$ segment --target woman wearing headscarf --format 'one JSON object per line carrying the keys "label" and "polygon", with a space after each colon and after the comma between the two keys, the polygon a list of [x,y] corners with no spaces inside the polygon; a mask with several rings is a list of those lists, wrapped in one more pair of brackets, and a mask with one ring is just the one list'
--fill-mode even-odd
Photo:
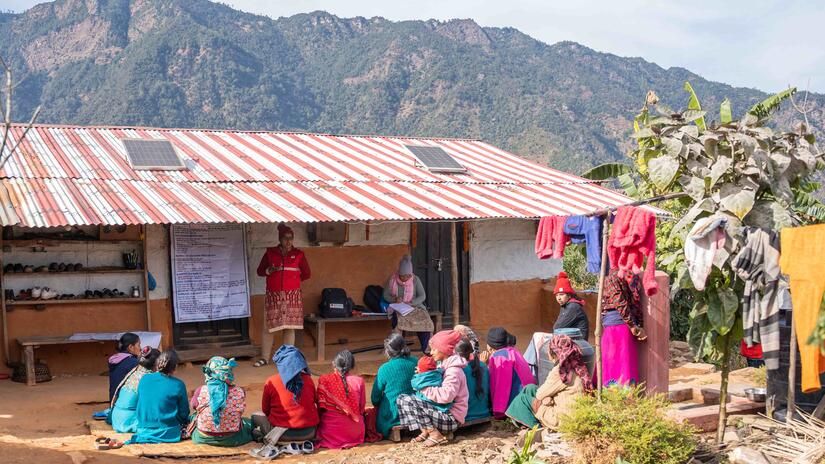
{"label": "woman wearing headscarf", "polygon": [[524,386],[537,383],[529,365],[520,352],[515,347],[517,338],[501,327],[494,327],[488,330],[487,341],[487,350],[490,354],[488,362],[490,381],[490,392],[493,415],[497,418],[502,418],[511,402],[517,396]]}
{"label": "woman wearing headscarf", "polygon": [[283,345],[295,345],[295,330],[302,330],[304,314],[301,283],[310,278],[311,274],[308,262],[303,252],[293,246],[294,234],[292,229],[281,223],[278,227],[279,246],[269,247],[264,254],[257,269],[257,275],[266,278],[265,313],[262,335],[262,357],[254,363],[255,367],[265,366],[272,351],[274,339],[274,332],[283,331]]}
{"label": "woman wearing headscarf", "polygon": [[643,321],[641,303],[641,285],[640,278],[634,274],[623,278],[615,268],[605,278],[602,299],[602,314],[603,332],[601,340],[602,385],[607,386],[613,384],[623,385],[636,384],[639,380],[637,343],[646,340],[647,336],[642,326]]}
{"label": "woman wearing headscarf", "polygon": [[334,372],[320,376],[318,383],[318,404],[320,415],[320,422],[317,432],[319,440],[318,446],[333,449],[343,449],[361,445],[365,440],[365,421],[364,416],[366,403],[365,392],[365,381],[359,376],[352,374],[355,364],[355,359],[352,353],[346,349],[337,354],[333,361]]}
{"label": "woman wearing headscarf", "polygon": [[252,415],[253,424],[265,437],[264,442],[269,445],[274,445],[282,438],[289,441],[312,440],[315,436],[316,427],[320,421],[316,401],[316,389],[303,354],[294,345],[282,345],[272,358],[276,366],[278,373],[268,378],[265,384],[262,399],[262,412],[257,412]]}
{"label": "woman wearing headscarf", "polygon": [[147,346],[141,350],[141,356],[136,367],[127,374],[115,391],[111,404],[111,424],[115,432],[122,433],[135,433],[138,427],[136,412],[138,397],[138,385],[144,375],[154,372],[157,359],[161,353],[157,350]]}
{"label": "woman wearing headscarf", "polygon": [[[400,395],[397,399],[397,403],[401,425],[410,430],[421,430],[420,435],[413,439],[413,442],[420,442],[429,447],[447,443],[448,439],[445,435],[455,431],[465,420],[468,409],[468,401],[469,393],[463,368],[467,365],[467,360],[455,353],[456,346],[462,339],[462,334],[453,330],[444,330],[436,334],[431,338],[429,346],[432,358],[439,363],[439,367],[443,370],[442,385],[424,388],[421,392],[430,402],[415,395]],[[452,403],[450,409],[445,412],[431,403],[444,405]]]}
{"label": "woman wearing headscarf", "polygon": [[539,425],[555,430],[559,424],[559,418],[565,414],[569,414],[576,399],[590,388],[591,380],[579,346],[566,335],[554,335],[549,344],[548,349],[550,358],[554,361],[555,365],[542,386],[527,385],[515,399],[507,410],[506,414],[519,424],[529,428]]}
{"label": "woman wearing headscarf", "polygon": [[376,427],[378,432],[386,438],[389,437],[392,427],[400,425],[396,400],[402,394],[412,395],[414,392],[411,385],[411,381],[416,372],[417,358],[410,355],[410,351],[403,336],[398,333],[392,333],[384,342],[384,353],[389,360],[379,367],[371,392],[371,402],[377,409]]}
{"label": "woman wearing headscarf", "polygon": [[225,447],[240,446],[252,441],[252,420],[241,418],[245,408],[245,393],[243,389],[235,384],[233,369],[237,365],[234,359],[227,359],[216,355],[210,359],[202,369],[205,377],[205,385],[195,390],[190,404],[194,412],[192,419],[194,427],[191,437],[194,443]]}
{"label": "woman wearing headscarf", "polygon": [[412,256],[406,255],[401,259],[396,273],[392,275],[384,289],[383,298],[388,304],[404,303],[412,307],[412,311],[404,315],[396,311],[392,312],[393,328],[400,331],[415,332],[419,339],[422,352],[426,349],[434,328],[433,322],[424,304],[426,297],[425,289],[420,279],[413,272]]}

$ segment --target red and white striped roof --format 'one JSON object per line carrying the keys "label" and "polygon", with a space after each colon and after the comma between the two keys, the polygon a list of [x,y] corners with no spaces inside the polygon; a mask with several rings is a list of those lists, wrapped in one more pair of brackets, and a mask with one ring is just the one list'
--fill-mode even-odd
{"label": "red and white striped roof", "polygon": [[[470,140],[364,136],[340,136],[297,133],[36,125],[0,171],[3,189],[0,193],[0,223],[30,226],[185,223],[450,219],[501,217],[531,218],[555,214],[583,214],[597,209],[624,204],[633,200],[579,177],[539,165],[482,142]],[[188,169],[180,171],[144,171],[131,169],[121,142],[123,138],[168,139],[176,148]],[[463,174],[434,174],[416,163],[416,158],[403,147],[407,143],[442,147],[468,170]],[[24,127],[16,126],[11,134],[15,143]]]}

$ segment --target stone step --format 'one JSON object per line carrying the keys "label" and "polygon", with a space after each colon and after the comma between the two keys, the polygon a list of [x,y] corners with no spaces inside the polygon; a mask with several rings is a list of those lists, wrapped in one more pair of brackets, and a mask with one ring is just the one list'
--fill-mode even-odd
{"label": "stone step", "polygon": [[[676,408],[669,410],[668,415],[675,420],[688,423],[705,432],[716,431],[718,424],[719,405],[716,405],[704,406]],[[728,416],[752,414],[765,411],[765,404],[735,398],[727,404],[727,410]]]}

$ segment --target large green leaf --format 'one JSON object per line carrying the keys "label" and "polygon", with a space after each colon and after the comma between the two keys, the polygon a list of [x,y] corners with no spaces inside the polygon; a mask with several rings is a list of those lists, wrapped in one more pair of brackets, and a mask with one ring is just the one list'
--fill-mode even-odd
{"label": "large green leaf", "polygon": [[[684,85],[684,89],[690,94],[688,105],[688,110],[695,110],[700,111],[702,110],[701,105],[695,92],[690,83],[686,81]],[[697,127],[701,130],[705,130],[706,126],[704,119],[704,117],[700,117],[695,120]]]}
{"label": "large green leaf", "polygon": [[796,92],[797,88],[793,87],[786,90],[770,96],[753,106],[747,113],[760,118],[767,117],[771,112],[778,108],[781,102],[790,97]]}
{"label": "large green leaf", "polygon": [[682,187],[694,201],[701,201],[705,196],[705,183],[703,179],[699,177],[691,175],[683,175],[679,177],[679,182]]}
{"label": "large green leaf", "polygon": [[677,236],[680,231],[693,224],[696,219],[703,213],[709,212],[713,212],[715,205],[712,199],[706,197],[705,199],[695,204],[674,226],[671,230],[670,235],[671,238]]}
{"label": "large green leaf", "polygon": [[619,176],[632,173],[633,171],[632,167],[626,164],[612,162],[614,163],[605,163],[594,167],[581,174],[581,176],[587,179],[600,181],[618,178]]}
{"label": "large green leaf", "polygon": [[751,189],[745,189],[733,184],[724,184],[719,192],[719,204],[721,208],[735,215],[741,220],[752,210],[755,200],[755,191]]}
{"label": "large green leaf", "polygon": [[625,194],[633,198],[639,198],[640,195],[635,182],[631,174],[628,173],[620,175],[617,179],[620,185],[625,192]]}
{"label": "large green leaf", "polygon": [[728,170],[731,166],[732,162],[731,158],[724,156],[720,156],[716,161],[711,167],[710,172],[710,183],[709,188],[715,186],[718,181]]}
{"label": "large green leaf", "polygon": [[725,98],[720,105],[720,122],[723,124],[729,124],[732,120],[732,112],[731,103],[729,99]]}
{"label": "large green leaf", "polygon": [[793,225],[793,219],[785,208],[776,201],[762,200],[758,200],[755,204],[752,210],[745,217],[743,221],[746,225],[772,230],[776,230]]}
{"label": "large green leaf", "polygon": [[666,149],[666,153],[674,157],[679,156],[683,149],[684,145],[682,141],[677,138],[673,137],[662,137],[661,140]]}
{"label": "large green leaf", "polygon": [[737,295],[728,287],[716,287],[708,290],[708,297],[709,301],[707,315],[714,329],[721,335],[727,334],[731,329],[735,321],[738,307]]}
{"label": "large green leaf", "polygon": [[679,170],[680,164],[678,160],[674,157],[669,155],[663,155],[648,161],[648,167],[649,175],[651,180],[656,187],[661,190],[665,190],[671,185]]}

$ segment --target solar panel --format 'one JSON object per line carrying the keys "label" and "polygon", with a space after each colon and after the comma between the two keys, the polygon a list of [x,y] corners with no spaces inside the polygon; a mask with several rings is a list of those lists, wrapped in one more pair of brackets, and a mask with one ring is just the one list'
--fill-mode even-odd
{"label": "solar panel", "polygon": [[466,168],[459,163],[450,155],[446,151],[439,147],[432,146],[404,145],[413,155],[417,157],[419,161],[431,171],[436,172],[465,172]]}
{"label": "solar panel", "polygon": [[132,167],[138,170],[167,170],[184,169],[185,167],[182,161],[168,140],[152,139],[121,139]]}

